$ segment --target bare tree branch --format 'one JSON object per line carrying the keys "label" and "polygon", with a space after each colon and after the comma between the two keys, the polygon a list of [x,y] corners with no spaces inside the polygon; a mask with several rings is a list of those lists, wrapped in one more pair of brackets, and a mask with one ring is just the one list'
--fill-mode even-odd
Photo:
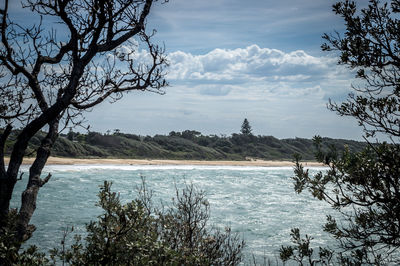
{"label": "bare tree branch", "polygon": [[[22,203],[18,215],[18,241],[29,238],[34,228],[28,224],[36,207],[37,194],[41,186],[48,182],[51,175],[44,179],[39,178],[54,143],[58,136],[60,122],[65,123],[62,128],[83,116],[83,112],[108,99],[114,102],[120,99],[124,93],[135,90],[159,92],[168,85],[164,77],[167,64],[163,50],[150,41],[152,35],[146,35],[146,19],[155,0],[120,0],[116,1],[96,0],[27,0],[23,7],[39,15],[39,23],[28,26],[20,25],[13,22],[8,11],[8,0],[6,0],[1,15],[0,37],[2,45],[0,47],[0,119],[0,124],[17,122],[23,126],[13,145],[7,171],[4,165],[4,144],[9,134],[7,127],[0,139],[3,149],[0,155],[0,193],[0,228],[9,210],[9,205],[20,167],[30,139],[47,125],[48,131],[37,151],[35,160],[30,169],[27,187],[22,196]],[[69,32],[58,37],[54,29],[45,28],[51,24],[46,21],[50,16]],[[147,58],[137,57],[138,46],[132,45],[134,41],[140,43],[148,53]]]}

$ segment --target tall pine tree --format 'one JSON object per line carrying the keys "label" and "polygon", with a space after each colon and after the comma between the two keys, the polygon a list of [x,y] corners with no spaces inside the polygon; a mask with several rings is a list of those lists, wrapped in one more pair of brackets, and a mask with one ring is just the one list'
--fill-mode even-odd
{"label": "tall pine tree", "polygon": [[252,130],[249,122],[246,117],[242,123],[241,130],[241,134],[246,135],[252,135]]}

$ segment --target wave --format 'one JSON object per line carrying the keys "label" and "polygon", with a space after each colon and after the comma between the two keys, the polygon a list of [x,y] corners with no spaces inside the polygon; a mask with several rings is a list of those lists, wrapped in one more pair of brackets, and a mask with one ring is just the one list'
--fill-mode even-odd
{"label": "wave", "polygon": [[[148,170],[221,170],[244,171],[258,171],[267,172],[275,170],[293,170],[293,167],[289,166],[275,167],[253,166],[218,166],[196,165],[131,165],[109,164],[90,164],[86,165],[47,165],[42,171],[49,172],[55,171],[60,172],[80,172],[98,170],[118,170],[125,171]],[[304,168],[317,171],[320,170],[326,170],[326,167],[306,167]],[[21,171],[28,171],[29,167],[30,166],[24,165],[21,167]]]}

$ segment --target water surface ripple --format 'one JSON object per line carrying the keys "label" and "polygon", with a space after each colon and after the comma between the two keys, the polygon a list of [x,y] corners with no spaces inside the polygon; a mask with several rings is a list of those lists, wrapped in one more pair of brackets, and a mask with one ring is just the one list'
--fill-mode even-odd
{"label": "water surface ripple", "polygon": [[[247,244],[245,252],[248,259],[250,254],[254,255],[258,258],[265,256],[274,260],[281,245],[290,244],[290,230],[294,227],[300,227],[302,233],[311,235],[316,239],[312,242],[314,246],[324,246],[333,242],[321,229],[326,215],[331,211],[326,204],[312,198],[308,193],[296,194],[293,189],[293,167],[245,167],[223,166],[145,166],[123,165],[79,165],[70,166],[52,165],[46,167],[43,174],[52,173],[52,179],[39,191],[37,209],[31,222],[37,226],[37,230],[28,242],[46,250],[59,245],[62,235],[62,231],[65,227],[74,225],[76,233],[83,232],[85,223],[95,219],[100,212],[99,208],[95,206],[98,191],[104,180],[113,181],[113,190],[119,192],[123,201],[131,200],[137,196],[137,187],[141,182],[141,176],[145,177],[148,187],[154,191],[153,201],[157,203],[161,201],[167,206],[175,194],[175,183],[178,188],[182,188],[184,184],[192,182],[199,188],[205,191],[211,207],[211,225],[222,228],[229,226],[243,237]],[[22,190],[26,185],[23,180],[17,183],[12,205],[18,207]],[[323,168],[311,168],[311,171],[323,170]],[[27,171],[27,167],[22,170]]]}

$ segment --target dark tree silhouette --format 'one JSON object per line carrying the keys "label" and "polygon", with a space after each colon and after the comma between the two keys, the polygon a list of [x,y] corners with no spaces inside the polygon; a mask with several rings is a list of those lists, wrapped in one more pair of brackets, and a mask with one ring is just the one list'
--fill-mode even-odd
{"label": "dark tree silhouette", "polygon": [[[322,150],[322,139],[316,136],[317,159],[325,164],[330,170],[313,175],[303,168],[297,159],[295,171],[295,190],[300,193],[304,189],[310,190],[313,196],[328,203],[341,214],[341,223],[333,217],[328,217],[324,230],[332,234],[339,242],[342,249],[338,254],[339,262],[346,265],[381,264],[399,264],[400,234],[400,122],[400,1],[381,2],[377,0],[371,0],[366,8],[360,10],[354,1],[340,1],[333,6],[334,12],[344,18],[346,27],[345,34],[325,35],[326,44],[322,46],[323,50],[339,52],[340,58],[339,63],[357,71],[358,85],[353,87],[353,91],[346,102],[338,104],[330,102],[329,107],[340,115],[354,117],[364,129],[366,138],[383,134],[391,139],[391,143],[378,142],[359,153],[353,153],[347,149],[341,156],[333,148],[328,152]],[[293,255],[293,250],[283,249],[286,260]]]}
{"label": "dark tree silhouette", "polygon": [[[36,199],[40,188],[50,180],[50,173],[44,180],[40,177],[54,143],[61,129],[81,122],[83,112],[106,100],[113,102],[121,98],[125,92],[136,90],[160,92],[167,84],[164,78],[166,62],[163,49],[152,43],[151,38],[154,32],[146,32],[146,19],[153,5],[158,0],[120,0],[116,1],[94,0],[27,0],[24,7],[32,18],[32,10],[38,19],[37,25],[32,23],[19,25],[15,23],[9,10],[9,1],[5,0],[0,15],[0,127],[4,127],[0,137],[0,228],[4,234],[10,210],[10,202],[14,186],[19,179],[19,172],[29,141],[38,131],[43,130],[47,132],[36,152],[36,157],[30,168],[27,186],[21,197],[21,206],[16,215],[15,244],[18,248],[22,241],[29,239],[35,227],[29,223],[36,207]],[[4,148],[8,138],[16,126],[20,127],[15,140],[7,168],[5,165]],[[57,30],[47,27],[57,22]],[[60,34],[60,28],[66,31]]]}
{"label": "dark tree silhouette", "polygon": [[252,133],[252,129],[248,120],[246,119],[248,118],[245,118],[242,124],[241,129],[241,134],[246,135],[251,135]]}
{"label": "dark tree silhouette", "polygon": [[339,104],[330,102],[329,108],[342,116],[348,116],[356,118],[365,131],[367,137],[382,133],[390,137],[400,138],[400,108],[400,87],[399,83],[400,63],[400,48],[399,43],[400,21],[398,17],[400,13],[400,1],[396,0],[380,4],[379,0],[373,0],[360,13],[354,1],[345,1],[339,2],[333,6],[334,12],[344,18],[346,25],[346,33],[343,37],[337,33],[333,35],[324,34],[323,38],[327,41],[321,48],[326,51],[338,52],[340,56],[339,63],[357,71],[356,77],[361,81],[358,85],[353,85],[354,92],[350,94],[347,101]]}

